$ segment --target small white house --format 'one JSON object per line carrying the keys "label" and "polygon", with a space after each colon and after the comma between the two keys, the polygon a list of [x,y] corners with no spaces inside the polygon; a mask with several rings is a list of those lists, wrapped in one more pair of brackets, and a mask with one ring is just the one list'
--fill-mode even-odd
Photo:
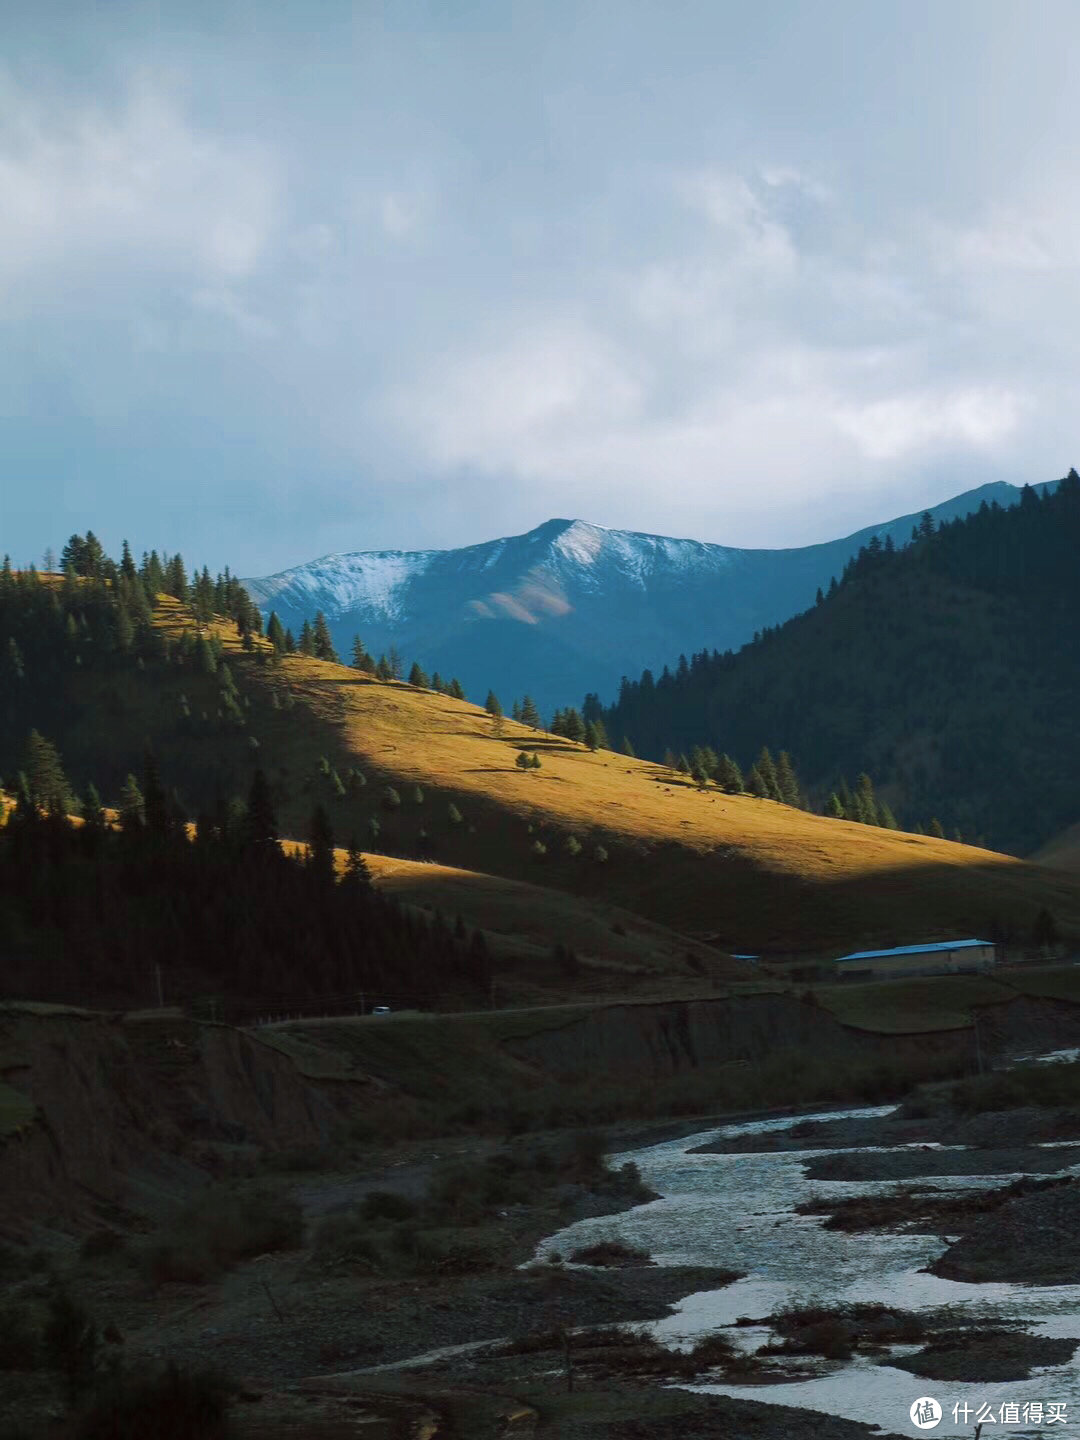
{"label": "small white house", "polygon": [[835,963],[837,979],[874,979],[987,972],[993,969],[996,960],[994,943],[979,939],[965,939],[853,953],[839,958]]}

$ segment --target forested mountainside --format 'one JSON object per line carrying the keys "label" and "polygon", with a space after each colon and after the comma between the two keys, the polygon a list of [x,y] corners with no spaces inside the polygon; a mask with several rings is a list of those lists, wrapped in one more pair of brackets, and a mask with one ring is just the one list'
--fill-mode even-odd
{"label": "forested mountainside", "polygon": [[749,762],[762,744],[791,751],[803,781],[821,807],[844,777],[867,771],[904,825],[939,816],[945,828],[1019,854],[1028,852],[1080,816],[1080,756],[1075,739],[1080,698],[1080,478],[1073,469],[1055,490],[1025,489],[1016,508],[984,503],[975,514],[937,526],[927,517],[906,548],[871,538],[812,609],[760,635],[737,653],[704,652],[622,686],[616,703],[600,712],[610,736],[653,758],[707,744]]}

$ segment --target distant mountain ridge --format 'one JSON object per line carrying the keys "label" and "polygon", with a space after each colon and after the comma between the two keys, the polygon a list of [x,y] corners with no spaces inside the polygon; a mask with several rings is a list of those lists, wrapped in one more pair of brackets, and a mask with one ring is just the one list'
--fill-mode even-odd
{"label": "distant mountain ridge", "polygon": [[[265,616],[273,609],[293,632],[322,609],[340,653],[347,656],[354,633],[376,655],[394,645],[405,659],[461,680],[470,696],[482,698],[490,685],[505,702],[529,692],[546,715],[555,707],[578,702],[586,689],[613,696],[622,676],[670,663],[682,651],[737,649],[763,627],[778,624],[814,603],[815,595],[873,535],[906,544],[920,511],[814,546],[780,550],[757,550],[606,528],[579,520],[552,519],[526,533],[452,550],[354,552],[327,556],[244,584]],[[974,512],[983,503],[1018,504],[1021,488],[995,481],[930,508],[937,522]]]}

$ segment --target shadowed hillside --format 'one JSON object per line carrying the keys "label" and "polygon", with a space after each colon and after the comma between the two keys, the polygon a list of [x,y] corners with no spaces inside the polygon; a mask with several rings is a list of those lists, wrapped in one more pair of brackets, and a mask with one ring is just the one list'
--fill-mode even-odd
{"label": "shadowed hillside", "polygon": [[936,530],[929,516],[907,549],[870,541],[817,606],[733,654],[701,654],[656,678],[652,673],[625,685],[603,718],[613,740],[629,736],[638,753],[656,756],[708,744],[747,765],[762,745],[789,750],[820,806],[842,781],[867,771],[903,825],[940,821],[946,832],[1025,854],[1080,814],[1080,764],[1072,733],[1080,696],[1080,657],[1075,618],[1080,608],[1080,478],[1073,472],[1051,493],[1025,489],[1019,507],[985,506]]}

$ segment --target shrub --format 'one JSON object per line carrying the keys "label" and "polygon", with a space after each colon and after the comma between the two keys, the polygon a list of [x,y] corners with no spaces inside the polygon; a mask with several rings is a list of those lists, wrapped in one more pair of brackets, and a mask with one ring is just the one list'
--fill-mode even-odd
{"label": "shrub", "polygon": [[230,1432],[227,1410],[233,1387],[223,1375],[212,1370],[187,1371],[170,1364],[159,1370],[146,1370],[117,1375],[96,1389],[94,1396],[80,1416],[75,1429],[75,1440],[144,1440],[151,1436],[156,1440],[225,1440]]}
{"label": "shrub", "polygon": [[541,840],[537,839],[533,843],[531,850],[534,859],[541,859],[545,857],[547,853],[547,847]]}
{"label": "shrub", "polygon": [[609,857],[607,849],[602,845],[596,845],[594,852],[594,858],[597,863],[606,863]]}
{"label": "shrub", "polygon": [[355,1210],[326,1216],[316,1231],[313,1254],[316,1263],[357,1265],[366,1270],[377,1271],[384,1269],[384,1260],[370,1221]]}
{"label": "shrub", "polygon": [[21,1304],[9,1303],[0,1308],[0,1371],[30,1371],[40,1367],[43,1360],[42,1344],[29,1307]]}
{"label": "shrub", "polygon": [[564,841],[564,848],[567,854],[572,857],[576,857],[581,853],[582,847],[580,840],[573,834],[569,834]]}
{"label": "shrub", "polygon": [[125,1239],[114,1230],[105,1227],[86,1234],[80,1246],[80,1258],[85,1259],[94,1259],[119,1253],[125,1246]]}
{"label": "shrub", "polygon": [[62,1290],[53,1295],[49,1303],[49,1315],[42,1335],[44,1354],[48,1367],[63,1374],[68,1402],[73,1403],[92,1383],[95,1375],[100,1338],[95,1324],[87,1311]]}
{"label": "shrub", "polygon": [[299,1205],[287,1198],[266,1194],[209,1191],[179,1213],[167,1230],[143,1252],[142,1262],[145,1275],[154,1285],[176,1280],[203,1284],[241,1261],[265,1253],[299,1247],[302,1242],[302,1215]]}
{"label": "shrub", "polygon": [[627,1245],[619,1240],[607,1240],[598,1242],[590,1246],[579,1247],[570,1254],[571,1263],[608,1267],[645,1264],[651,1262],[648,1251]]}
{"label": "shrub", "polygon": [[367,1220],[381,1220],[400,1221],[413,1218],[417,1212],[417,1205],[406,1196],[387,1191],[372,1191],[364,1197],[359,1208],[361,1216]]}

